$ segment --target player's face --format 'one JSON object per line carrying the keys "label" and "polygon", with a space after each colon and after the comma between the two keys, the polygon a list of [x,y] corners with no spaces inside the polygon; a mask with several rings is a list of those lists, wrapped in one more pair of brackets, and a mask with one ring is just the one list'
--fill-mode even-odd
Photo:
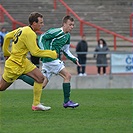
{"label": "player's face", "polygon": [[74,21],[68,20],[65,24],[64,22],[63,28],[65,33],[70,32],[71,32],[71,31],[74,27]]}
{"label": "player's face", "polygon": [[34,22],[34,31],[40,31],[41,29],[44,25],[44,23],[43,18],[39,17],[38,18],[38,22],[36,22],[38,23]]}

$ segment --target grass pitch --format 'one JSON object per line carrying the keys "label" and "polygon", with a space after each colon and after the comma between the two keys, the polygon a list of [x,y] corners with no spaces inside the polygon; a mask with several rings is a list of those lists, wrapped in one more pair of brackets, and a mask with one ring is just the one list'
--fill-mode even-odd
{"label": "grass pitch", "polygon": [[43,90],[42,98],[42,102],[45,102],[45,105],[49,105],[53,108],[49,111],[31,111],[31,107],[33,95],[32,90],[7,90],[3,92],[0,92],[0,133],[132,133],[132,97],[131,99],[132,93],[132,89],[105,89],[107,90],[101,89],[73,89],[71,92],[71,99],[75,101],[75,102],[79,102],[80,106],[74,109],[68,108],[66,109],[62,107],[63,98],[63,94],[62,90],[51,90],[45,89],[47,90]]}

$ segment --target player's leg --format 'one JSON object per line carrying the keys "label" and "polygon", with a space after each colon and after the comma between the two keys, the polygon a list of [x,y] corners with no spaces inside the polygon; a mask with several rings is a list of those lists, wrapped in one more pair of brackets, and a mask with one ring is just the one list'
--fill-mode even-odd
{"label": "player's leg", "polygon": [[44,76],[38,68],[28,60],[26,61],[26,65],[27,67],[25,69],[25,73],[23,73],[31,77],[35,80],[34,84],[33,95],[33,99],[32,110],[48,110],[52,107],[48,107],[48,108],[44,106],[40,103],[42,91],[44,78],[45,78]]}
{"label": "player's leg", "polygon": [[43,88],[45,88],[45,87],[49,81],[48,80],[46,76],[43,82]]}
{"label": "player's leg", "polygon": [[34,79],[26,75],[22,75],[17,78],[22,80],[26,83],[32,86],[34,85]]}
{"label": "player's leg", "polygon": [[28,73],[26,74],[29,76],[35,79],[33,93],[33,99],[32,110],[35,110],[33,111],[38,110],[49,110],[52,108],[50,107],[45,106],[40,103],[42,93],[43,83],[43,82],[45,78],[38,68],[35,68],[35,69]]}
{"label": "player's leg", "polygon": [[41,103],[40,102],[40,101],[42,90],[44,77],[40,71],[40,70],[37,69],[39,68],[35,68],[35,69],[28,73],[26,74],[31,77],[35,80],[34,85],[33,93],[34,93],[33,101],[33,105],[35,106]]}
{"label": "player's leg", "polygon": [[0,91],[3,91],[7,89],[12,83],[10,83],[6,82],[3,78],[1,78],[0,83]]}
{"label": "player's leg", "polygon": [[71,85],[70,86],[71,74],[66,70],[68,69],[64,68],[59,72],[59,75],[63,77],[64,81],[63,82],[63,88],[64,98],[64,102],[63,106],[66,108],[69,107],[74,108],[80,105],[77,103],[73,103],[75,102],[70,101],[70,97]]}
{"label": "player's leg", "polygon": [[73,108],[78,106],[79,105],[78,103],[74,103],[71,101],[70,101],[69,97],[70,99],[70,85],[71,75],[66,69],[63,62],[59,60],[53,60],[55,61],[44,63],[43,64],[42,69],[43,73],[47,78],[47,82],[44,84],[46,85],[50,79],[53,73],[56,74],[58,74],[63,77],[64,80],[63,85],[64,101],[64,103],[67,104],[63,107],[67,108],[65,107],[71,107]]}
{"label": "player's leg", "polygon": [[44,77],[40,70],[33,64],[28,60],[26,60],[25,63],[25,68],[26,66],[25,71],[25,75],[26,75],[34,79],[35,80],[34,85],[33,93],[34,93],[33,101],[33,105],[35,106],[39,104],[40,104],[40,100],[42,91],[42,86],[44,79]]}
{"label": "player's leg", "polygon": [[[16,64],[10,60],[7,60],[5,63],[4,72],[0,81],[0,91],[3,91],[7,89],[18,77],[18,75],[20,72],[23,72],[23,69]],[[21,71],[20,70],[21,68]]]}

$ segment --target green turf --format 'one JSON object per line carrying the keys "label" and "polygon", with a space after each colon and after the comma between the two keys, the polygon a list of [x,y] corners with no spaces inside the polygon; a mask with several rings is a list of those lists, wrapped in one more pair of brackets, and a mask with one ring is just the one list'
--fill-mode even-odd
{"label": "green turf", "polygon": [[63,95],[62,90],[44,90],[42,96],[42,102],[45,102],[45,104],[50,106],[53,108],[49,111],[41,111],[36,112],[31,110],[32,98],[33,97],[32,90],[19,90],[7,90],[3,92],[0,92],[0,133],[132,133],[132,99],[131,97],[132,93],[132,89],[88,89],[84,90],[80,89],[73,89],[71,93],[71,99],[80,103],[79,107],[74,109],[68,108],[66,109],[62,107]]}

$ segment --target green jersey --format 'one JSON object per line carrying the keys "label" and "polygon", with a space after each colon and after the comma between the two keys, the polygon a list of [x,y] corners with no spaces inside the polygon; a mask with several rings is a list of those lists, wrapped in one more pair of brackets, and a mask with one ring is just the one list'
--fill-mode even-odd
{"label": "green jersey", "polygon": [[[57,50],[55,51],[59,54],[57,55],[60,55],[60,52],[63,51],[64,55],[69,59],[73,61],[75,64],[77,59],[77,58],[71,54],[70,50],[69,52],[70,40],[70,33],[64,33],[62,28],[52,28],[50,29],[40,36],[39,40],[39,44],[38,42],[40,48],[44,50]],[[43,63],[52,61],[55,59],[49,58],[42,58],[42,61]],[[60,57],[61,56],[57,57],[60,58]]]}

